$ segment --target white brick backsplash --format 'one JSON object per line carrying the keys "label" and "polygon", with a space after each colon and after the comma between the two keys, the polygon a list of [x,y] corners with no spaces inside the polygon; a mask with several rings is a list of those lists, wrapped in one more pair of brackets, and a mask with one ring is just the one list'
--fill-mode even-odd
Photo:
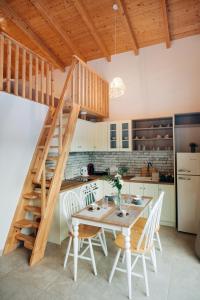
{"label": "white brick backsplash", "polygon": [[[140,170],[147,160],[152,162],[153,166],[158,169],[160,173],[169,174],[167,173],[173,174],[174,169],[173,162],[174,162],[173,151],[153,151],[149,152],[137,151],[131,152],[94,152],[70,153],[66,167],[65,171],[64,178],[68,179],[80,175],[80,168],[83,166],[87,166],[89,162],[94,164],[95,170],[100,171],[105,171],[106,168],[110,168],[112,166],[120,167],[121,166],[127,166],[129,169],[128,174],[133,175],[133,174],[138,175],[140,174]],[[49,167],[53,165],[52,163],[49,163]]]}

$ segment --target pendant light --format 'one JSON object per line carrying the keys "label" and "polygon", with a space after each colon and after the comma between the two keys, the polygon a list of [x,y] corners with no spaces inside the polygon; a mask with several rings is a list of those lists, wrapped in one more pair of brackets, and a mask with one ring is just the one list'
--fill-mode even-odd
{"label": "pendant light", "polygon": [[[121,77],[114,77],[110,84],[110,98],[112,99],[117,98],[123,95],[124,95],[125,91],[126,88],[124,83]],[[113,4],[113,9],[115,13],[115,53],[114,53],[116,56],[116,38],[117,20],[117,13],[119,9],[117,4]]]}

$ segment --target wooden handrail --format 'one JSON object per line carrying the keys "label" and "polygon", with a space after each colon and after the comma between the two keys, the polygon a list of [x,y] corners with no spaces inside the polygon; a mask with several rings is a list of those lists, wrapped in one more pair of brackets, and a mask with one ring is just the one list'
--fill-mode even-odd
{"label": "wooden handrail", "polygon": [[[40,103],[55,107],[59,104],[60,98],[59,101],[54,101],[54,81],[53,74],[54,72],[53,65],[46,60],[29,49],[6,34],[2,32],[0,35],[0,90],[15,94],[31,100]],[[68,102],[79,104],[82,110],[84,110],[88,113],[102,117],[108,117],[109,85],[107,81],[78,57],[74,55],[72,60],[72,64],[75,63],[75,67],[71,76],[70,81],[71,87]]]}
{"label": "wooden handrail", "polygon": [[[45,104],[49,106],[54,106],[54,90],[53,83],[54,85],[53,74],[53,68],[52,64],[45,59],[6,34],[3,31],[0,35],[0,91],[4,91],[41,103]],[[5,73],[6,77],[3,76]],[[6,70],[6,73],[3,71]],[[45,84],[46,86],[46,91],[45,88]]]}

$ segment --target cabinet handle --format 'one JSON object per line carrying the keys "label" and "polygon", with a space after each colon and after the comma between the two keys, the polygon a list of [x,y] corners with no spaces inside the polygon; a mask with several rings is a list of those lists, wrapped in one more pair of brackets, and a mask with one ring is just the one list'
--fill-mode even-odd
{"label": "cabinet handle", "polygon": [[190,173],[192,171],[185,169],[179,169],[178,172],[183,172]]}
{"label": "cabinet handle", "polygon": [[183,180],[191,180],[191,178],[179,177],[178,178],[178,179]]}

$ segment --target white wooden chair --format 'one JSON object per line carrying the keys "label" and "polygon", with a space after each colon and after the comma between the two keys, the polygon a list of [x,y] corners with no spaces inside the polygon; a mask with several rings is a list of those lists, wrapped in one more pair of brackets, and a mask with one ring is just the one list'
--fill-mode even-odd
{"label": "white wooden chair", "polygon": [[[144,278],[145,282],[146,291],[146,295],[149,296],[149,287],[147,273],[146,263],[146,259],[147,255],[150,255],[155,269],[156,267],[156,261],[154,243],[153,239],[154,237],[155,229],[160,205],[161,197],[159,197],[151,211],[146,223],[142,232],[136,230],[131,232],[131,253],[135,258],[133,262],[130,266],[132,275],[137,277]],[[116,270],[123,272],[127,272],[128,270],[117,267],[121,251],[125,249],[125,244],[124,237],[122,234],[118,234],[115,243],[119,249],[116,256],[111,273],[110,272],[109,282],[111,283],[113,277]],[[133,272],[134,268],[136,264],[141,257],[143,268],[143,274]]]}
{"label": "white wooden chair", "polygon": [[[91,187],[86,185],[81,187],[80,192],[81,204],[83,208],[95,202],[96,202],[96,196],[94,192]],[[105,256],[109,255],[108,254],[107,245],[104,230],[104,228],[101,228],[101,232],[94,238],[93,237],[92,241],[93,246],[101,246]],[[82,240],[81,244],[81,248],[85,242],[86,241]]]}
{"label": "white wooden chair", "polygon": [[[70,253],[71,244],[74,236],[73,233],[72,222],[71,217],[74,213],[78,212],[81,208],[81,202],[78,196],[75,192],[71,191],[70,191],[68,192],[67,192],[63,200],[63,212],[66,219],[70,238],[69,237],[69,242],[67,247],[66,252],[64,263],[64,267],[65,269],[67,264],[68,258],[69,256],[73,256],[73,253]],[[92,238],[96,237],[100,232],[101,228],[93,226],[86,225],[80,224],[79,227],[79,236],[78,234],[79,241],[86,240],[88,245],[85,248],[78,256],[78,258],[91,261],[92,263],[94,274],[97,275],[96,265],[94,255],[92,243]],[[86,256],[85,255],[88,250],[90,251],[90,257]]]}
{"label": "white wooden chair", "polygon": [[[162,207],[164,196],[164,192],[163,190],[160,194],[159,198],[160,198],[158,214],[157,216],[155,232],[154,237],[154,242],[155,240],[158,245],[158,249],[159,247],[160,252],[162,252],[162,246],[159,234],[160,225],[160,221],[161,215]],[[134,231],[137,227],[137,230],[143,230],[144,227],[146,223],[147,219],[148,218],[139,218],[139,219],[133,227],[132,231],[133,229]]]}

